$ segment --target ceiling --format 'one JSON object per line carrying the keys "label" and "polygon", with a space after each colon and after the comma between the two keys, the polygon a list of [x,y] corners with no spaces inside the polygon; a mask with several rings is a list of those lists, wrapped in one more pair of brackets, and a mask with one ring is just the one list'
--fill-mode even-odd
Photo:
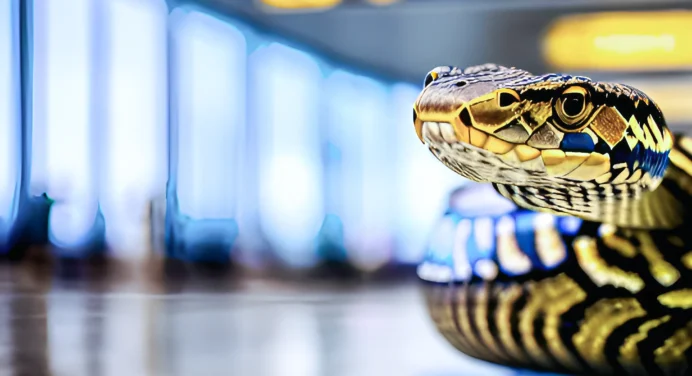
{"label": "ceiling", "polygon": [[465,66],[489,62],[519,67],[537,73],[550,70],[542,60],[540,49],[541,36],[545,29],[559,16],[574,13],[614,10],[692,9],[692,0],[661,0],[657,1],[637,0],[438,0],[402,0],[390,6],[373,6],[362,0],[345,0],[342,5],[326,11],[312,12],[268,12],[252,0],[169,0],[172,6],[193,2],[214,11],[241,18],[264,31],[278,34],[311,47],[331,59],[364,69],[387,78],[419,83],[430,69],[439,65]]}

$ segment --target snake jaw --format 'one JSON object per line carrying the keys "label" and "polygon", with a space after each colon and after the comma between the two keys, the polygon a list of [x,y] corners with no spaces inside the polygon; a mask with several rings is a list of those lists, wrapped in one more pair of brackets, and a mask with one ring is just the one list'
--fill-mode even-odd
{"label": "snake jaw", "polygon": [[423,138],[423,129],[422,131],[423,126],[423,122],[418,118],[417,113],[415,106],[414,105],[413,115],[414,127],[418,138],[421,142],[421,143],[425,144],[425,140]]}
{"label": "snake jaw", "polygon": [[[421,139],[432,149],[441,150],[443,145],[449,146],[460,145],[467,149],[480,151],[476,158],[480,158],[481,164],[472,168],[478,170],[471,174],[467,169],[462,169],[461,175],[476,181],[523,185],[525,172],[535,174],[544,179],[558,178],[578,182],[591,182],[608,183],[612,179],[610,155],[596,152],[573,152],[552,148],[535,148],[524,143],[511,143],[471,127],[467,127],[462,124],[445,122],[425,121],[417,119],[420,129]],[[463,160],[459,159],[458,164],[471,164],[471,160]],[[497,174],[497,170],[503,170],[502,177]],[[441,158],[443,162],[449,166],[449,162]],[[486,166],[497,166],[488,170]]]}

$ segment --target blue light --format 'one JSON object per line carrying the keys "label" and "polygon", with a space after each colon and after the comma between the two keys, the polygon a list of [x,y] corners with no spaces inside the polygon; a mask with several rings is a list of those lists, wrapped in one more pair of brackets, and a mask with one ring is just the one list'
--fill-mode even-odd
{"label": "blue light", "polygon": [[426,262],[431,262],[437,264],[446,265],[450,267],[454,267],[454,261],[453,257],[454,251],[457,246],[456,242],[460,239],[456,238],[457,226],[461,218],[457,215],[453,214],[449,214],[442,217],[442,219],[437,223],[435,228],[430,237],[428,251],[426,257]]}
{"label": "blue light", "polygon": [[16,216],[15,192],[17,188],[20,162],[20,142],[19,124],[18,81],[14,78],[18,76],[18,58],[17,45],[13,40],[13,36],[17,35],[13,29],[17,24],[13,12],[15,8],[12,1],[4,1],[0,7],[0,57],[0,107],[0,248],[7,245],[8,236]]}
{"label": "blue light", "polygon": [[473,231],[475,244],[481,254],[488,254],[495,251],[494,250],[496,246],[495,227],[495,223],[492,217],[479,217],[474,222]]}
{"label": "blue light", "polygon": [[572,236],[577,234],[581,227],[582,220],[576,217],[563,216],[558,218],[558,227],[561,233]]}
{"label": "blue light", "polygon": [[179,128],[177,187],[180,211],[194,219],[216,218],[221,219],[234,217],[236,208],[236,188],[242,182],[235,169],[240,162],[238,152],[245,120],[245,101],[246,49],[244,37],[237,29],[216,19],[201,13],[191,12],[181,21],[178,32],[177,51],[179,90],[178,114]]}
{"label": "blue light", "polygon": [[[448,282],[455,279],[455,268],[460,264],[455,258],[455,251],[458,249],[463,249],[463,245],[456,244],[459,240],[457,234],[460,217],[452,212],[443,216],[441,220],[436,223],[434,229],[430,235],[425,259],[419,264],[417,272],[418,276],[423,280],[437,282]],[[464,270],[457,270],[463,274]]]}
{"label": "blue light", "polygon": [[[491,206],[502,202],[492,200],[501,196],[487,185],[471,184],[463,188],[454,190],[450,202],[450,209],[445,213],[441,222],[436,224],[432,232],[423,264],[418,271],[419,277],[426,280],[442,282],[452,279],[459,281],[468,280],[472,273],[481,278],[494,278],[498,271],[510,276],[521,275],[537,269],[549,270],[562,263],[566,256],[566,246],[560,232],[569,226],[573,232],[578,227],[580,220],[576,222],[555,217],[549,214],[532,212],[523,209],[513,210],[508,206],[502,205],[492,208],[485,208],[475,203],[479,201]],[[559,232],[553,225],[561,219]],[[455,273],[449,274],[449,268],[453,269]],[[454,258],[448,262],[450,253]]]}
{"label": "blue light", "polygon": [[45,190],[56,201],[50,213],[50,240],[61,248],[70,249],[81,245],[91,237],[98,210],[96,184],[94,175],[96,159],[91,149],[94,129],[91,123],[92,94],[91,72],[92,66],[92,37],[96,34],[92,28],[93,0],[49,0],[34,2],[34,77],[35,89],[34,124],[32,146],[32,191],[36,194]]}
{"label": "blue light", "polygon": [[174,94],[176,137],[171,138],[175,161],[170,178],[175,187],[175,199],[179,216],[175,220],[178,225],[172,231],[179,231],[179,237],[187,258],[218,261],[229,258],[229,253],[238,231],[236,221],[238,192],[244,181],[240,171],[243,161],[244,128],[246,123],[246,43],[243,34],[233,26],[203,13],[179,11],[170,18],[174,28]]}
{"label": "blue light", "polygon": [[319,111],[320,87],[322,75],[315,59],[302,52],[277,43],[257,50],[250,58],[250,81],[253,121],[249,127],[255,127],[259,178],[259,219],[261,227],[272,247],[287,265],[298,267],[312,266],[316,262],[315,241],[325,216],[324,207],[319,130]]}
{"label": "blue light", "polygon": [[465,244],[467,256],[470,264],[473,265],[479,260],[486,259],[490,259],[494,257],[495,251],[494,242],[495,244],[494,222],[492,217],[476,217],[471,222],[471,234]]}
{"label": "blue light", "polygon": [[396,189],[394,175],[390,167],[395,149],[393,143],[387,141],[395,131],[388,114],[390,106],[388,95],[385,87],[372,79],[338,70],[331,74],[325,85],[326,140],[332,152],[327,154],[328,184],[328,211],[340,217],[344,225],[346,247],[350,261],[364,270],[374,270],[389,262],[394,247],[393,229],[395,202],[391,194]]}
{"label": "blue light", "polygon": [[163,194],[166,181],[167,150],[166,139],[167,132],[166,81],[166,30],[167,8],[164,0],[107,0],[104,4],[107,17],[107,38],[104,42],[107,47],[108,67],[105,85],[108,111],[104,129],[103,162],[100,189],[100,201],[106,223],[106,234],[109,245],[123,256],[123,252],[136,253],[132,256],[142,257],[148,248],[148,232],[143,224],[147,206],[152,199]]}
{"label": "blue light", "polygon": [[537,255],[536,248],[535,219],[538,213],[527,211],[520,211],[515,214],[515,224],[516,222],[515,233],[519,248],[531,261],[533,265],[540,265],[540,260]]}

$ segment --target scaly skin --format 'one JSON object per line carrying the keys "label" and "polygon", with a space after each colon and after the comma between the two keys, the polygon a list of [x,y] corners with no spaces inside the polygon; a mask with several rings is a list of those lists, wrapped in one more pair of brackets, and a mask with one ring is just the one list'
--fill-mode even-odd
{"label": "scaly skin", "polygon": [[[556,74],[534,76],[525,71],[488,64],[469,68],[437,67],[427,75],[424,89],[414,105],[414,126],[419,137],[439,160],[456,173],[477,182],[491,183],[500,194],[524,209],[502,220],[513,223],[521,213],[538,212],[536,218],[555,215],[576,217],[584,220],[575,234],[560,234],[554,223],[535,228],[534,244],[520,246],[512,232],[496,230],[494,251],[484,257],[482,271],[478,260],[456,253],[452,270],[471,270],[439,278],[422,275],[431,315],[441,332],[453,346],[470,356],[505,365],[567,373],[616,375],[631,374],[687,374],[692,352],[692,226],[689,209],[692,202],[692,138],[671,134],[657,105],[646,94],[626,85],[596,82],[587,78]],[[551,253],[560,252],[559,262],[546,264],[545,260],[556,260]]]}

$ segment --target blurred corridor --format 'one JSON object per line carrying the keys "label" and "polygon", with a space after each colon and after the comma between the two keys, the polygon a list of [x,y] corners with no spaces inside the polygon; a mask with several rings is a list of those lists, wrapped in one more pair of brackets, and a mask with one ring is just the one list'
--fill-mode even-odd
{"label": "blurred corridor", "polygon": [[[442,165],[417,139],[412,122],[412,107],[427,71],[439,65],[466,66],[491,62],[538,72],[559,71],[632,84],[650,94],[660,105],[672,130],[688,132],[692,124],[692,1],[604,1],[349,0],[297,1],[265,0],[1,0],[0,5],[0,374],[31,375],[459,375],[516,375],[516,371],[483,363],[459,354],[436,333],[416,284],[416,267],[427,257],[426,267],[446,267],[461,219],[451,211],[506,210],[491,192],[459,210],[454,190],[472,185]],[[492,238],[496,222],[468,230],[467,239]],[[560,231],[574,227],[573,221],[559,220]]]}
{"label": "blurred corridor", "polygon": [[[411,108],[426,70],[441,64],[469,65],[492,61],[536,71],[562,69],[555,56],[565,56],[563,39],[596,57],[581,61],[576,54],[563,68],[637,84],[658,99],[673,129],[689,127],[690,74],[684,69],[692,64],[689,54],[692,34],[684,25],[692,16],[686,12],[638,13],[650,20],[638,29],[647,48],[631,36],[629,47],[619,39],[605,39],[614,21],[624,30],[639,19],[608,12],[591,20],[569,14],[598,10],[595,6],[564,8],[528,4],[492,7],[436,1],[416,28],[404,25],[421,3],[413,1],[383,7],[347,2],[329,10],[275,12],[292,2],[269,2],[270,8],[249,2],[166,2],[162,0],[102,0],[36,1],[12,0],[1,5],[0,60],[0,91],[2,146],[0,199],[2,252],[21,258],[28,246],[50,244],[50,255],[78,258],[102,254],[135,262],[158,256],[190,261],[237,263],[251,269],[281,268],[305,270],[325,262],[345,263],[365,273],[393,265],[414,265],[421,261],[430,232],[447,206],[448,194],[466,183],[439,163],[417,141],[411,125]],[[456,14],[467,15],[455,34],[446,37],[434,31],[451,27],[449,16]],[[590,35],[573,34],[579,23],[590,23]],[[426,23],[436,23],[429,32]]]}

